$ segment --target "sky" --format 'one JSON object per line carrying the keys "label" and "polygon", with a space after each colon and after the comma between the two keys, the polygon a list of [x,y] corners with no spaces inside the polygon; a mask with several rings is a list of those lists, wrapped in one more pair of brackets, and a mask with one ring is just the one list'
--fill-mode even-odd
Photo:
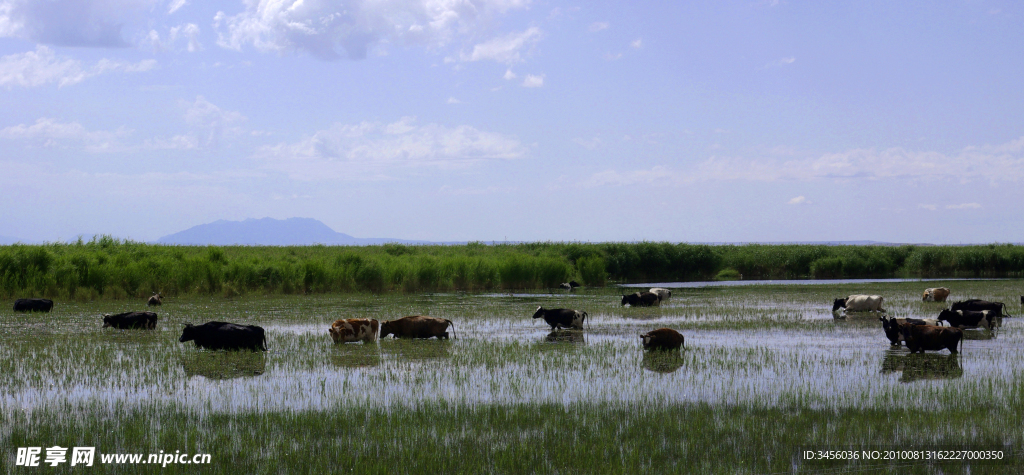
{"label": "sky", "polygon": [[0,0],[0,236],[50,242],[101,233],[145,242],[218,219],[310,217],[351,236],[428,240],[752,242],[865,240],[945,244],[1024,241],[1024,3],[1012,1],[657,1],[653,2],[490,0]]}

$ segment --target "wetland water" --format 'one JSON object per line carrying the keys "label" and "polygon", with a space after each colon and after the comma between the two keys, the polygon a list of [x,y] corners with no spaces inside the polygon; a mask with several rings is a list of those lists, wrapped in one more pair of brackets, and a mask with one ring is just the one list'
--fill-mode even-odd
{"label": "wetland water", "polygon": [[[555,292],[278,296],[168,298],[156,311],[160,318],[157,331],[101,329],[101,314],[144,309],[144,301],[57,302],[52,313],[16,314],[6,309],[0,316],[0,419],[0,439],[38,417],[88,421],[108,415],[161,409],[199,416],[281,413],[327,413],[349,407],[388,412],[430,407],[485,407],[644,408],[654,414],[674,408],[701,406],[713,412],[741,408],[774,411],[800,410],[850,414],[896,407],[954,411],[979,401],[989,401],[992,408],[1017,419],[1015,424],[987,427],[986,439],[1022,442],[1019,428],[1024,331],[1019,299],[1022,281],[861,282],[850,284],[678,288],[660,308],[632,308],[619,306],[620,287]],[[855,293],[882,294],[890,317],[935,317],[946,304],[921,302],[922,289],[941,285],[954,289],[950,301],[975,297],[1007,302],[1010,315],[995,332],[968,329],[961,356],[950,356],[946,350],[918,356],[889,346],[876,315],[833,318],[831,300]],[[386,339],[374,344],[334,344],[326,331],[336,318],[393,319],[416,313],[452,319],[458,338],[450,341]],[[203,323],[212,320],[264,326],[270,350],[264,353],[206,351],[178,342],[183,322]],[[687,338],[680,357],[642,352],[638,334],[661,327],[676,328]],[[553,332],[542,320],[530,319],[537,306],[575,308],[589,313],[585,330]],[[951,426],[919,437],[946,443],[966,428]]]}

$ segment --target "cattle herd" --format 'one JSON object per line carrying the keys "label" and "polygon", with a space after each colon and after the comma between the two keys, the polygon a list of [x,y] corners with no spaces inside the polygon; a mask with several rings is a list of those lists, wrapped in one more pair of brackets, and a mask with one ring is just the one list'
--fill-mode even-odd
{"label": "cattle herd", "polygon": [[[984,329],[992,332],[1008,314],[1003,303],[974,299],[957,302],[939,312],[936,318],[890,318],[883,307],[883,296],[859,294],[833,300],[832,312],[837,319],[846,316],[837,313],[841,308],[846,312],[877,312],[884,334],[892,346],[906,345],[911,353],[947,349],[954,354],[962,351],[965,329]],[[386,337],[424,339],[428,338],[447,339],[455,336],[455,325],[451,320],[421,315],[416,315],[380,322],[375,319],[339,319],[327,330],[334,343],[373,342]],[[193,341],[196,347],[210,349],[267,351],[265,330],[258,326],[212,321],[201,325],[185,324],[179,342]],[[588,316],[587,312],[570,309],[547,309],[538,306],[532,319],[542,318],[555,331],[563,329],[582,330]],[[155,312],[127,312],[102,316],[103,328],[155,330],[158,317]],[[676,329],[660,328],[641,335],[643,349],[677,351],[684,346],[684,338]],[[657,306],[671,297],[671,291],[663,288],[652,289],[622,296],[620,304],[635,307]],[[49,312],[53,307],[53,300],[33,298],[15,300],[14,311],[36,311]],[[922,301],[945,302],[950,293],[949,288],[929,288],[924,291]],[[163,295],[155,292],[147,301],[148,306],[161,306]],[[571,291],[580,285],[574,281],[560,286]]]}
{"label": "cattle herd", "polygon": [[[963,330],[982,328],[991,332],[1000,324],[1002,318],[1013,316],[1006,312],[1004,303],[973,299],[955,302],[948,308],[941,310],[935,319],[889,318],[882,307],[883,297],[876,295],[851,295],[846,298],[835,299],[832,308],[834,315],[841,307],[847,312],[877,312],[881,321],[884,334],[892,346],[901,346],[904,342],[911,353],[948,349],[952,355],[961,351],[964,337]],[[922,300],[930,302],[944,302],[950,294],[949,288],[929,288],[924,291]]]}

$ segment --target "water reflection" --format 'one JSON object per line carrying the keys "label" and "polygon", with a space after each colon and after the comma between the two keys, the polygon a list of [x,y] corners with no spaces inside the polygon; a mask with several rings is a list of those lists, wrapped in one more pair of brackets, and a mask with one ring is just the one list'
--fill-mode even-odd
{"label": "water reflection", "polygon": [[234,351],[202,351],[200,352],[190,352],[182,357],[181,364],[188,377],[201,376],[211,379],[219,380],[243,377],[261,376],[266,370],[266,355],[262,352]]}
{"label": "water reflection", "polygon": [[441,358],[450,358],[453,342],[449,340],[422,339],[382,339],[379,343],[381,351],[391,359],[399,361],[436,359]]}
{"label": "water reflection", "polygon": [[353,344],[335,345],[330,352],[330,361],[332,365],[343,368],[358,368],[378,366],[381,362],[381,349],[375,344]]}
{"label": "water reflection", "polygon": [[888,374],[902,371],[900,382],[911,382],[921,380],[935,380],[959,378],[963,376],[963,370],[960,364],[959,355],[949,354],[907,354],[897,350],[887,352],[882,364],[881,374]]}
{"label": "water reflection", "polygon": [[668,374],[676,371],[683,366],[683,359],[678,351],[644,351],[642,364],[643,368],[650,371]]}
{"label": "water reflection", "polygon": [[567,329],[565,330],[554,330],[547,335],[544,340],[547,342],[557,342],[580,343],[585,343],[584,332],[580,330],[571,330]]}

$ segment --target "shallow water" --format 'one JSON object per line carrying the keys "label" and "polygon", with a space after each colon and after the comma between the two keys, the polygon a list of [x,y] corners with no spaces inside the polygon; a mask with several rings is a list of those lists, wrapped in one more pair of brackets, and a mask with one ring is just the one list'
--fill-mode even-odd
{"label": "shallow water", "polygon": [[[100,314],[142,308],[145,302],[59,303],[50,314],[0,314],[0,413],[50,408],[117,409],[145,404],[171,404],[199,411],[221,412],[323,409],[342,403],[389,407],[443,401],[461,404],[574,403],[620,403],[671,404],[689,402],[775,406],[794,404],[815,408],[859,408],[895,404],[953,408],[981,397],[997,401],[1014,395],[1023,369],[1024,320],[1009,317],[997,331],[970,330],[961,356],[949,356],[947,350],[919,356],[889,346],[876,315],[855,315],[836,320],[830,310],[833,296],[862,292],[884,294],[890,316],[933,317],[945,304],[920,302],[920,284],[916,281],[792,286],[759,286],[679,289],[663,307],[636,309],[619,305],[618,288],[584,289],[573,293],[342,295],[166,299],[156,331],[102,329]],[[458,338],[448,341],[386,339],[376,343],[333,344],[326,330],[338,318],[392,319],[417,313],[452,319]],[[182,323],[211,320],[261,325],[267,330],[270,352],[208,352],[177,341]],[[1012,302],[1023,286],[1021,281],[950,282],[955,294]],[[538,306],[576,308],[589,313],[585,329],[555,332],[541,320],[529,318]],[[661,327],[677,328],[687,338],[681,355],[643,353],[638,334]]]}

